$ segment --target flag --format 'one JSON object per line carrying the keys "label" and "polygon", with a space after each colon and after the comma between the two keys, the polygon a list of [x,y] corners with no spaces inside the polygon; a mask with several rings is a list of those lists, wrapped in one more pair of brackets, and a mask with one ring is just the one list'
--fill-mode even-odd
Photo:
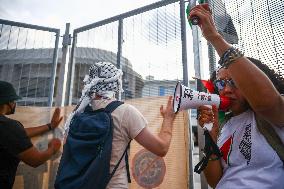
{"label": "flag", "polygon": [[198,79],[208,91],[210,93],[214,93],[215,89],[213,82],[209,80],[204,80],[196,78],[194,79]]}
{"label": "flag", "polygon": [[222,153],[222,157],[226,163],[226,164],[231,165],[229,164],[230,154],[232,150],[233,138],[233,136],[230,136],[222,146],[220,149],[221,153]]}

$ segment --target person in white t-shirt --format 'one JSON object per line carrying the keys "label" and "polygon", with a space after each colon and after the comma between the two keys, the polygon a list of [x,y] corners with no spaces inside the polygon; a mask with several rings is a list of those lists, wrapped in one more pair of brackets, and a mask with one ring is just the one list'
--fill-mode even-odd
{"label": "person in white t-shirt", "polygon": [[[162,157],[166,155],[168,151],[171,142],[173,125],[176,115],[173,110],[173,104],[172,95],[168,99],[166,107],[161,104],[160,111],[163,118],[161,129],[158,135],[154,135],[147,126],[148,122],[144,117],[134,106],[125,103],[121,105],[112,112],[113,126],[113,131],[112,150],[110,164],[110,173],[112,172],[115,166],[123,154],[130,140],[134,139],[135,140],[146,149],[155,154]],[[112,63],[106,62],[99,62],[92,65],[89,70],[89,74],[85,76],[81,99],[75,109],[70,115],[65,124],[65,138],[67,137],[69,130],[70,122],[75,114],[83,112],[87,105],[91,105],[94,110],[107,107],[106,106],[116,99],[115,94],[122,91],[122,70],[116,68]],[[128,187],[127,173],[125,161],[121,161],[118,168],[108,184],[106,188],[110,189],[114,188],[127,189]]]}
{"label": "person in white t-shirt", "polygon": [[189,19],[196,16],[199,18],[199,26],[204,36],[214,47],[221,58],[219,62],[220,68],[216,71],[215,88],[219,94],[228,97],[231,102],[229,109],[233,115],[219,131],[217,107],[209,108],[202,105],[199,109],[200,113],[198,117],[198,122],[202,126],[206,123],[213,122],[213,128],[210,132],[211,137],[214,139],[223,155],[220,159],[213,155],[210,159],[208,164],[204,171],[208,183],[212,188],[223,189],[248,189],[252,188],[271,189],[284,189],[284,168],[283,163],[277,154],[268,143],[257,127],[256,122],[255,115],[259,116],[263,119],[272,124],[271,129],[274,129],[284,144],[284,97],[280,95],[284,93],[284,81],[283,76],[274,72],[259,61],[252,58],[244,57],[242,53],[237,49],[233,47],[218,33],[214,24],[208,4],[198,5],[192,9],[188,18]]}

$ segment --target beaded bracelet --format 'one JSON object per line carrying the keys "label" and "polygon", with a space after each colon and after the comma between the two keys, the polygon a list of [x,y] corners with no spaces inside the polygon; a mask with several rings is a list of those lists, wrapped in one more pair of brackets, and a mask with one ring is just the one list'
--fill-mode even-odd
{"label": "beaded bracelet", "polygon": [[244,53],[243,53],[238,49],[234,47],[229,48],[227,51],[226,50],[220,59],[218,63],[220,64],[221,68],[223,68],[227,69],[235,60],[244,56]]}

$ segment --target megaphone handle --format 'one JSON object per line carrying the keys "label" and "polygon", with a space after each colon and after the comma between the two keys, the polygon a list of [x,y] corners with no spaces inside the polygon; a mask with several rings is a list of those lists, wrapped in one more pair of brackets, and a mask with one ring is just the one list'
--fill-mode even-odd
{"label": "megaphone handle", "polygon": [[[211,123],[204,123],[204,125],[203,129],[205,129],[209,131],[211,131],[213,127],[213,122],[209,122]],[[207,107],[211,109],[212,111],[212,106],[210,105],[204,105]]]}

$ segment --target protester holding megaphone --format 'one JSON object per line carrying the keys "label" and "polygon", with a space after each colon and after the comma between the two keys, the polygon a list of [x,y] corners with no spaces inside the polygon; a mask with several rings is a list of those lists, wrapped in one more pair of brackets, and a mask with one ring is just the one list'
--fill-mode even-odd
{"label": "protester holding megaphone", "polygon": [[188,19],[195,17],[199,18],[199,26],[206,40],[211,43],[221,58],[219,61],[220,67],[216,72],[216,77],[212,80],[219,95],[227,97],[231,101],[229,108],[231,117],[228,117],[228,121],[224,123],[221,130],[219,132],[216,108],[211,109],[204,106],[200,107],[200,115],[198,119],[200,125],[204,127],[204,123],[213,121],[215,124],[210,132],[211,137],[216,141],[218,146],[222,153],[222,158],[218,158],[214,155],[211,156],[204,171],[208,184],[212,187],[217,189],[256,188],[284,188],[284,155],[283,157],[284,149],[283,145],[284,141],[284,98],[280,95],[284,93],[284,78],[256,59],[245,57],[243,53],[225,41],[225,40],[217,31],[208,4],[201,4],[191,9]]}
{"label": "protester holding megaphone", "polygon": [[[202,126],[204,130],[205,140],[204,152],[204,156],[199,163],[195,166],[194,171],[199,174],[205,169],[211,156],[217,156],[214,158],[220,158],[222,155],[216,144],[217,130],[216,121],[217,120],[213,118],[218,116],[217,108],[221,111],[225,111],[229,108],[230,102],[229,98],[215,94],[211,94],[194,90],[181,84],[182,83],[178,82],[175,89],[173,102],[173,106],[174,112],[178,112],[179,110],[196,109],[201,107],[205,108],[206,112],[202,118],[199,112],[198,118],[200,125],[203,120]],[[208,88],[208,85],[213,85],[213,83],[211,84],[210,81],[206,81],[202,80],[202,81],[206,82]],[[213,106],[215,113],[213,114],[212,110],[212,106]],[[214,133],[215,136],[212,137],[210,133]],[[211,89],[207,91],[212,92]]]}

